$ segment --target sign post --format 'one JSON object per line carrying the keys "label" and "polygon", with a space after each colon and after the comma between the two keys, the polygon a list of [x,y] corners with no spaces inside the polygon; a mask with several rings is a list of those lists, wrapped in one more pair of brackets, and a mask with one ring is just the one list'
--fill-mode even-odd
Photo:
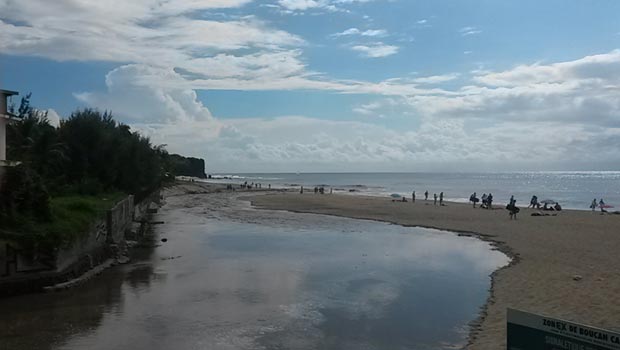
{"label": "sign post", "polygon": [[512,309],[508,309],[507,318],[507,350],[620,350],[620,333],[613,332],[557,319],[542,316]]}

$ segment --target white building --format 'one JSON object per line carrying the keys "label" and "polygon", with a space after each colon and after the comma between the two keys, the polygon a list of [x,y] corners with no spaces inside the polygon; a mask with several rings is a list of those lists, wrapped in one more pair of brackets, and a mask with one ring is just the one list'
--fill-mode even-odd
{"label": "white building", "polygon": [[8,164],[6,157],[6,126],[13,117],[8,111],[8,101],[9,97],[14,95],[18,95],[18,92],[0,89],[0,165],[4,165]]}

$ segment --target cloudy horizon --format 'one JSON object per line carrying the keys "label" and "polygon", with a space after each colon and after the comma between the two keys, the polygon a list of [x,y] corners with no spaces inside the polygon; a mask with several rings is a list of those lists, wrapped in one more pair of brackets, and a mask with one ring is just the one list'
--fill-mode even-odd
{"label": "cloudy horizon", "polygon": [[173,152],[206,159],[208,172],[486,171],[543,170],[620,170],[620,22],[616,21],[620,3],[605,1],[595,8],[585,3],[514,1],[498,3],[471,1],[466,4],[443,1],[429,3],[401,0],[184,0],[86,1],[0,0],[0,88],[33,93],[33,104],[63,118],[77,108],[110,109],[117,118]]}

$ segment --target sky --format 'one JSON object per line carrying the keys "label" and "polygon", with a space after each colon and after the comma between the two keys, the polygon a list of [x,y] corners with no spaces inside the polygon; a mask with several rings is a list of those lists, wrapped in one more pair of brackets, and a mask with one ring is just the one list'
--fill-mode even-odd
{"label": "sky", "polygon": [[0,0],[0,88],[33,93],[32,104],[47,111],[52,124],[81,108],[108,110],[119,120],[175,153],[204,158],[209,173],[242,172],[474,171],[557,170],[620,170],[620,1],[610,0],[590,1],[475,0],[131,0]]}

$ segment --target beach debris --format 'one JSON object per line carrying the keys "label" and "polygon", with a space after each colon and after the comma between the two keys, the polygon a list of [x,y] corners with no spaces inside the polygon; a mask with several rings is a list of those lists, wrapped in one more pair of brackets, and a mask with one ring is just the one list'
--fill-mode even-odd
{"label": "beach debris", "polygon": [[574,275],[573,278],[574,281],[580,281],[584,278],[580,275]]}
{"label": "beach debris", "polygon": [[162,257],[161,260],[172,260],[177,259],[183,257],[179,255],[180,256],[178,256]]}
{"label": "beach debris", "polygon": [[169,240],[167,238],[163,238],[162,237],[161,242],[166,242]]}

